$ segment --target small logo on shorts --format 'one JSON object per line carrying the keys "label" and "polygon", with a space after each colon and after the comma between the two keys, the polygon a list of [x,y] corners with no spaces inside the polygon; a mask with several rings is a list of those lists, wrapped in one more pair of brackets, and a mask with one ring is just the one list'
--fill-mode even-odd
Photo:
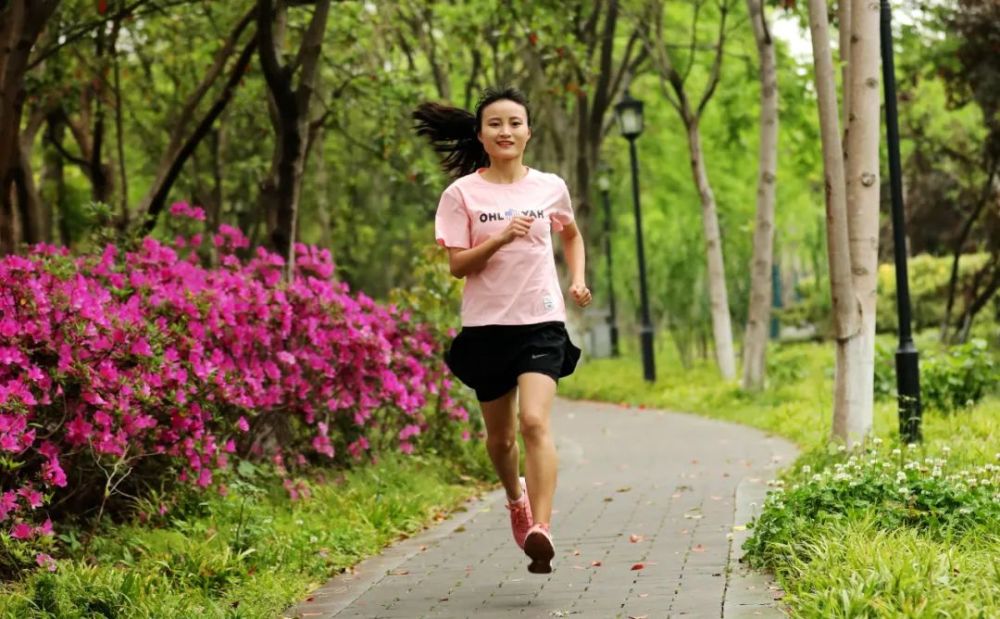
{"label": "small logo on shorts", "polygon": [[542,357],[547,356],[547,353],[543,353],[539,354],[532,354],[531,357],[533,359],[537,359]]}

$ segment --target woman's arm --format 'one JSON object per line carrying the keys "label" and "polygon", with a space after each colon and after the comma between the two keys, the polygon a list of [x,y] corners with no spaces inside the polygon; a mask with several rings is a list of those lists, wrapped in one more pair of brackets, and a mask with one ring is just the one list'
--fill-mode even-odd
{"label": "woman's arm", "polygon": [[585,248],[584,241],[575,222],[571,222],[563,227],[560,233],[563,242],[566,261],[571,275],[571,285],[569,290],[575,302],[581,307],[586,307],[592,300],[592,296],[585,282]]}
{"label": "woman's arm", "polygon": [[527,234],[535,218],[522,216],[514,216],[504,231],[490,237],[484,242],[475,247],[466,249],[449,247],[449,260],[450,272],[454,277],[459,278],[482,271],[486,266],[490,258],[503,246]]}

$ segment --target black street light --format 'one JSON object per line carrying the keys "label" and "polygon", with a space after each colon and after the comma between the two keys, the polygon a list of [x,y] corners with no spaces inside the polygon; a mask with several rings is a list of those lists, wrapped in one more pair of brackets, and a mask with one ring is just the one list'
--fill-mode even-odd
{"label": "black street light", "polygon": [[909,444],[921,440],[921,408],[918,353],[912,338],[910,301],[909,297],[904,214],[903,206],[898,125],[896,100],[890,5],[888,0],[881,0],[881,49],[888,149],[892,219],[899,332],[899,345],[896,352],[896,366],[899,425],[900,436]]}
{"label": "black street light", "polygon": [[607,265],[608,291],[610,310],[608,321],[610,334],[611,354],[614,358],[619,356],[618,331],[616,316],[616,308],[614,292],[614,283],[611,237],[610,182],[608,175],[608,170],[606,166],[600,166],[597,182],[602,195],[604,214],[604,226],[605,250]]}
{"label": "black street light", "polygon": [[640,331],[641,348],[645,381],[655,382],[655,365],[653,347],[653,329],[651,324],[646,281],[644,250],[642,231],[638,176],[637,154],[635,141],[643,129],[643,103],[631,97],[627,89],[621,101],[615,105],[615,111],[622,135],[629,141],[632,176],[633,194],[636,228],[636,235],[640,288],[642,323]]}

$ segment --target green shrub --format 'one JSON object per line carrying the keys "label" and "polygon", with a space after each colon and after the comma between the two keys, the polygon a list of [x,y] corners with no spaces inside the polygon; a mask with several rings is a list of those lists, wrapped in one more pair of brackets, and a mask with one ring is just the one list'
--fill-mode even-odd
{"label": "green shrub", "polygon": [[[932,349],[921,351],[920,366],[921,400],[925,409],[948,413],[966,408],[976,403],[989,393],[995,392],[1000,384],[1000,367],[988,348],[986,341],[978,338],[963,344],[950,347],[942,351]],[[876,345],[875,376],[874,384],[876,397],[882,399],[896,397],[895,349],[881,341]]]}
{"label": "green shrub", "polygon": [[[911,527],[937,540],[949,539],[977,531],[995,534],[1000,528],[1000,466],[992,463],[963,469],[949,464],[947,447],[943,457],[916,458],[916,445],[890,450],[877,437],[864,452],[849,453],[842,447],[832,454],[821,450],[803,459],[787,481],[775,481],[760,516],[750,526],[754,533],[743,546],[752,565],[772,569],[778,567],[796,552],[796,543],[809,538],[816,527],[831,522],[871,517],[878,527],[886,531]],[[811,460],[818,468],[802,463]]]}

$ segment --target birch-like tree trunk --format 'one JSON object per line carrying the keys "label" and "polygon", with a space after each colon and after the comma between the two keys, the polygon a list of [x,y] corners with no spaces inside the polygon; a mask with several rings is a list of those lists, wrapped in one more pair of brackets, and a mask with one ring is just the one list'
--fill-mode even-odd
{"label": "birch-like tree trunk", "polygon": [[872,424],[875,309],[877,270],[878,215],[879,80],[878,3],[870,7],[859,1],[850,6],[853,24],[840,26],[851,31],[849,57],[850,94],[846,97],[853,108],[846,114],[850,121],[846,151],[842,148],[825,0],[810,0],[809,7],[824,160],[827,209],[827,234],[836,343],[836,373],[834,391],[833,435],[851,445],[857,443],[870,431]]}
{"label": "birch-like tree trunk", "polygon": [[743,372],[742,385],[744,389],[759,390],[764,386],[766,353],[772,298],[772,279],[775,193],[776,187],[778,128],[778,90],[775,52],[761,0],[746,0],[760,60],[760,133],[757,208],[751,265],[751,285],[749,309],[743,345]]}
{"label": "birch-like tree trunk", "polygon": [[849,96],[850,106],[846,150],[846,170],[848,221],[853,288],[861,309],[860,332],[848,340],[844,371],[837,370],[851,399],[846,417],[834,425],[834,434],[852,444],[861,439],[871,430],[873,413],[874,349],[876,316],[880,185],[879,179],[880,105],[880,33],[879,29],[880,5],[866,0],[852,0],[849,60]]}
{"label": "birch-like tree trunk", "polygon": [[[692,172],[701,200],[706,249],[708,284],[716,359],[722,377],[727,380],[735,378],[735,360],[722,248],[715,200],[706,169],[699,128],[700,119],[719,82],[726,37],[726,25],[730,4],[728,0],[719,5],[720,14],[718,34],[713,46],[715,52],[708,79],[698,100],[693,100],[685,83],[688,73],[678,71],[672,59],[669,46],[665,42],[663,32],[664,1],[649,2],[644,15],[640,32],[654,69],[658,74],[661,91],[664,97],[678,113],[685,126],[688,140]],[[696,40],[697,18],[692,26],[692,41]]]}
{"label": "birch-like tree trunk", "polygon": [[703,228],[706,254],[709,298],[717,363],[722,377],[728,380],[735,378],[735,359],[721,238],[715,197],[708,178],[701,141],[698,118],[687,118],[686,122],[692,171],[701,200]]}

